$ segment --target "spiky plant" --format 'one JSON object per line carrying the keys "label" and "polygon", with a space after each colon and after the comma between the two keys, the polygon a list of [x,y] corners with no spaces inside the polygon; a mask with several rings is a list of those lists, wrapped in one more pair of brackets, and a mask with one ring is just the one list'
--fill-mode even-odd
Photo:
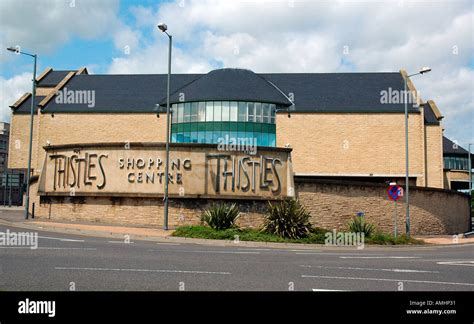
{"label": "spiky plant", "polygon": [[296,239],[307,237],[311,231],[311,225],[309,221],[310,215],[300,203],[296,200],[292,199],[293,200],[283,200],[282,202],[273,204],[269,202],[262,231],[269,233],[278,235],[285,238]]}
{"label": "spiky plant", "polygon": [[216,230],[222,230],[234,227],[236,221],[240,215],[240,213],[235,203],[230,205],[221,203],[210,206],[201,216],[201,221],[205,223],[212,228]]}
{"label": "spiky plant", "polygon": [[375,228],[373,224],[366,222],[364,217],[355,217],[349,224],[349,228],[351,232],[360,233],[364,233],[364,237],[369,237],[374,232]]}

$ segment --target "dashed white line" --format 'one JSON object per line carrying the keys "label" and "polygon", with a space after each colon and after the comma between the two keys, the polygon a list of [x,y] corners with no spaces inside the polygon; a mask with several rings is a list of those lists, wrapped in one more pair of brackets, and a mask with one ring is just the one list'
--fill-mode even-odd
{"label": "dashed white line", "polygon": [[317,289],[313,288],[312,291],[315,292],[325,292],[334,291],[339,292],[348,291],[346,290],[342,290],[326,289]]}
{"label": "dashed white line", "polygon": [[134,242],[117,241],[108,241],[108,243],[112,243],[125,244],[133,244]]}
{"label": "dashed white line", "polygon": [[35,249],[42,250],[96,250],[96,248],[82,248],[76,247],[78,248],[72,247],[41,247],[33,248],[33,249],[29,246],[0,246],[0,249],[22,249],[37,250]]}
{"label": "dashed white line", "polygon": [[334,269],[349,270],[354,270],[375,271],[385,271],[389,272],[410,273],[439,273],[439,271],[418,270],[412,269],[399,269],[393,268],[395,269],[379,268],[371,268],[349,267],[337,267],[325,266],[305,265],[301,265],[301,267],[310,268]]}
{"label": "dashed white line", "polygon": [[53,240],[57,240],[65,242],[84,242],[84,240],[70,239],[63,238],[59,238],[43,236],[38,236],[38,238],[48,239]]}
{"label": "dashed white line", "polygon": [[301,275],[302,278],[308,278],[331,279],[354,280],[378,281],[401,282],[423,283],[430,284],[453,285],[470,286],[474,286],[474,283],[468,283],[446,282],[430,281],[420,280],[398,279],[373,278],[350,277],[327,276],[305,275]]}
{"label": "dashed white line", "polygon": [[210,271],[187,270],[175,270],[153,269],[133,269],[111,268],[100,268],[78,267],[55,267],[56,270],[72,270],[95,271],[112,271],[135,272],[146,272],[169,273],[178,273],[201,274],[209,274],[226,275],[230,275],[230,272]]}
{"label": "dashed white line", "polygon": [[437,262],[437,264],[444,265],[449,265],[466,266],[474,266],[474,261],[470,261],[466,260],[467,261],[449,261]]}
{"label": "dashed white line", "polygon": [[176,252],[195,253],[209,253],[226,254],[260,254],[260,252],[254,251],[203,251],[199,250],[195,251],[191,250],[192,251],[176,251]]}
{"label": "dashed white line", "polygon": [[417,259],[421,257],[407,256],[340,256],[340,258],[345,259]]}

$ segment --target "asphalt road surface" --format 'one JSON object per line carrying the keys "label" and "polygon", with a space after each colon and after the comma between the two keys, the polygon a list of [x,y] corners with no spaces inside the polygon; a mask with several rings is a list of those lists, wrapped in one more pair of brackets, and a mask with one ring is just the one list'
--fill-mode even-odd
{"label": "asphalt road surface", "polygon": [[[431,246],[415,247],[367,247],[363,249],[316,247],[312,250],[288,248],[253,248],[236,245],[230,247],[177,243],[161,243],[146,241],[134,241],[127,243],[123,240],[45,232],[38,232],[38,249],[25,246],[0,245],[0,291],[24,290],[81,291],[137,290],[172,291],[184,290],[189,291],[324,291],[328,290],[351,291],[380,291],[414,290],[435,291],[474,290],[474,245]],[[0,225],[0,232],[27,232],[31,230]]]}

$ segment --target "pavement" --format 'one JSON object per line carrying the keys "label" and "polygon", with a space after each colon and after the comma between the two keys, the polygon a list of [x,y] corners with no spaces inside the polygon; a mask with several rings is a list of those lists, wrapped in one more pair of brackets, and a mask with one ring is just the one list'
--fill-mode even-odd
{"label": "pavement", "polygon": [[400,291],[447,291],[458,290],[473,291],[474,243],[442,245],[404,246],[365,246],[364,250],[353,247],[331,247],[316,245],[220,241],[175,238],[157,229],[108,226],[89,224],[75,224],[39,221],[23,221],[20,210],[15,217],[10,211],[0,210],[0,233],[29,233],[37,235],[37,249],[32,249],[30,245],[0,244],[0,291],[25,290],[67,291],[71,290],[86,291],[122,290],[187,291],[361,291]]}

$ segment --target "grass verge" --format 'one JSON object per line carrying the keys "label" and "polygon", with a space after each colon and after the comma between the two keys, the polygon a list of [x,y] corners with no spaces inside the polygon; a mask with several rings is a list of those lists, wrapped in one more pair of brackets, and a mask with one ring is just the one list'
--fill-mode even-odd
{"label": "grass verge", "polygon": [[[241,241],[271,242],[288,243],[319,244],[325,244],[325,233],[329,231],[316,227],[308,237],[300,239],[288,239],[275,235],[261,232],[255,229],[243,229],[235,228],[223,230],[215,230],[206,226],[181,226],[176,229],[172,236],[192,238],[223,240],[233,240],[237,239]],[[400,244],[423,244],[423,241],[417,240],[412,238],[408,240],[405,235],[401,235],[395,240],[391,235],[380,233],[376,233],[365,239],[365,244],[397,245]]]}

